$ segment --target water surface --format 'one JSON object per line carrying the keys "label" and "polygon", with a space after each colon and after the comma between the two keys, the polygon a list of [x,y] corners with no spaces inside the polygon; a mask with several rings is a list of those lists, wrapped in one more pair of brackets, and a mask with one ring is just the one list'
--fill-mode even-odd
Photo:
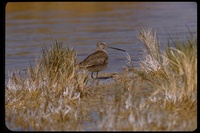
{"label": "water surface", "polygon": [[[142,59],[142,50],[144,47],[141,41],[137,38],[139,30],[143,28],[151,28],[156,31],[157,37],[161,43],[162,48],[167,44],[170,36],[175,39],[179,38],[185,41],[190,34],[197,35],[197,4],[194,2],[159,2],[156,3],[152,2],[147,3],[143,2],[97,2],[99,3],[91,2],[79,2],[71,3],[73,2],[43,3],[44,2],[12,3],[9,2],[6,6],[6,18],[5,25],[6,23],[5,59],[5,74],[7,79],[8,70],[17,69],[22,70],[27,68],[30,63],[34,64],[36,55],[40,55],[40,51],[43,44],[48,45],[53,44],[53,40],[57,40],[63,42],[63,44],[68,45],[75,48],[77,52],[77,57],[79,61],[83,60],[86,56],[95,51],[97,41],[104,41],[110,46],[117,47],[126,50],[130,55],[135,67],[138,67],[140,59]],[[120,71],[126,64],[126,58],[123,52],[112,50],[108,50],[109,56],[110,58],[108,68],[103,72],[113,72]]]}

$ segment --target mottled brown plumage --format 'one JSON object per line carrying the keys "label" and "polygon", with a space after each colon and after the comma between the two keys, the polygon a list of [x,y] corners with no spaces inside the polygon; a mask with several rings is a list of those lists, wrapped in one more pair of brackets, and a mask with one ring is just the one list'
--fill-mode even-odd
{"label": "mottled brown plumage", "polygon": [[107,67],[108,63],[108,58],[109,58],[107,53],[105,49],[108,47],[109,48],[125,52],[127,51],[121,49],[108,46],[103,42],[98,42],[97,44],[97,48],[96,52],[95,52],[90,55],[85,59],[81,62],[79,63],[79,67],[81,68],[85,68],[92,72],[91,76],[93,79],[93,72],[97,72],[96,77],[97,79],[98,77],[98,72],[103,70]]}
{"label": "mottled brown plumage", "polygon": [[101,70],[105,69],[104,66],[107,67],[108,61],[108,56],[106,52],[105,54],[105,52],[101,50],[97,50],[97,51],[93,53],[90,55],[79,64],[80,67],[83,68],[85,67],[86,68],[90,71],[92,72],[103,71]]}
{"label": "mottled brown plumage", "polygon": [[84,68],[89,69],[87,70],[92,72],[91,78],[92,77],[93,79],[93,72],[97,72],[96,78],[97,76],[98,78],[98,72],[103,70],[107,67],[108,63],[108,55],[106,51],[105,52],[106,44],[102,42],[98,42],[100,43],[97,43],[97,48],[96,52],[95,52],[90,55],[85,59],[81,62],[80,61],[79,66],[80,68]]}

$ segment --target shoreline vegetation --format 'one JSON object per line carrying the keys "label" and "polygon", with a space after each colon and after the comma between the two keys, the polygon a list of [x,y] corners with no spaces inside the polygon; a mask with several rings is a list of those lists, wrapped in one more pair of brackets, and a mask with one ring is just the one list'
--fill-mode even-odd
{"label": "shoreline vegetation", "polygon": [[73,48],[64,47],[61,42],[55,41],[55,44],[48,49],[44,46],[41,51],[41,57],[36,58],[34,66],[30,65],[23,76],[17,69],[9,73],[8,81],[5,87],[5,120],[7,128],[14,131],[26,131],[30,130],[35,131],[71,131],[69,130],[84,131],[88,130],[97,131],[194,131],[197,127],[197,39],[191,36],[186,43],[179,40],[173,40],[174,47],[166,46],[165,51],[161,52],[159,42],[156,38],[156,33],[153,34],[152,29],[143,29],[139,31],[138,37],[144,44],[146,48],[144,51],[144,60],[141,60],[139,68],[135,68],[128,65],[123,70],[118,73],[112,74],[101,73],[100,76],[108,76],[113,77],[108,81],[101,79],[93,81],[90,77],[87,70],[79,70],[77,61],[76,52]]}

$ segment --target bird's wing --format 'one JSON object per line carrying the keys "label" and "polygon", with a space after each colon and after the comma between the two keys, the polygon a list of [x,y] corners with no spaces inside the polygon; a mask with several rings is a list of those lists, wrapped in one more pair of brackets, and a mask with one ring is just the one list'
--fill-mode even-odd
{"label": "bird's wing", "polygon": [[105,52],[98,50],[97,51],[88,56],[87,58],[80,63],[80,66],[90,67],[93,66],[104,64],[108,62],[108,56]]}

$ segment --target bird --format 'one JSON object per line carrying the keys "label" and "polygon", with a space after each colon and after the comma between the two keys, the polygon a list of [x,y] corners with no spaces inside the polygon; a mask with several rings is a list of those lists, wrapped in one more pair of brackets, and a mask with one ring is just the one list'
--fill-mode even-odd
{"label": "bird", "polygon": [[98,77],[98,73],[106,68],[107,68],[108,62],[109,57],[107,52],[106,49],[107,48],[109,48],[117,50],[124,51],[124,52],[126,51],[121,49],[108,46],[107,45],[106,43],[101,41],[102,42],[97,42],[96,47],[96,51],[88,56],[81,62],[79,64],[79,68],[85,68],[89,71],[93,73],[91,73],[91,78],[94,79],[93,74],[95,71],[96,73],[96,80]]}

